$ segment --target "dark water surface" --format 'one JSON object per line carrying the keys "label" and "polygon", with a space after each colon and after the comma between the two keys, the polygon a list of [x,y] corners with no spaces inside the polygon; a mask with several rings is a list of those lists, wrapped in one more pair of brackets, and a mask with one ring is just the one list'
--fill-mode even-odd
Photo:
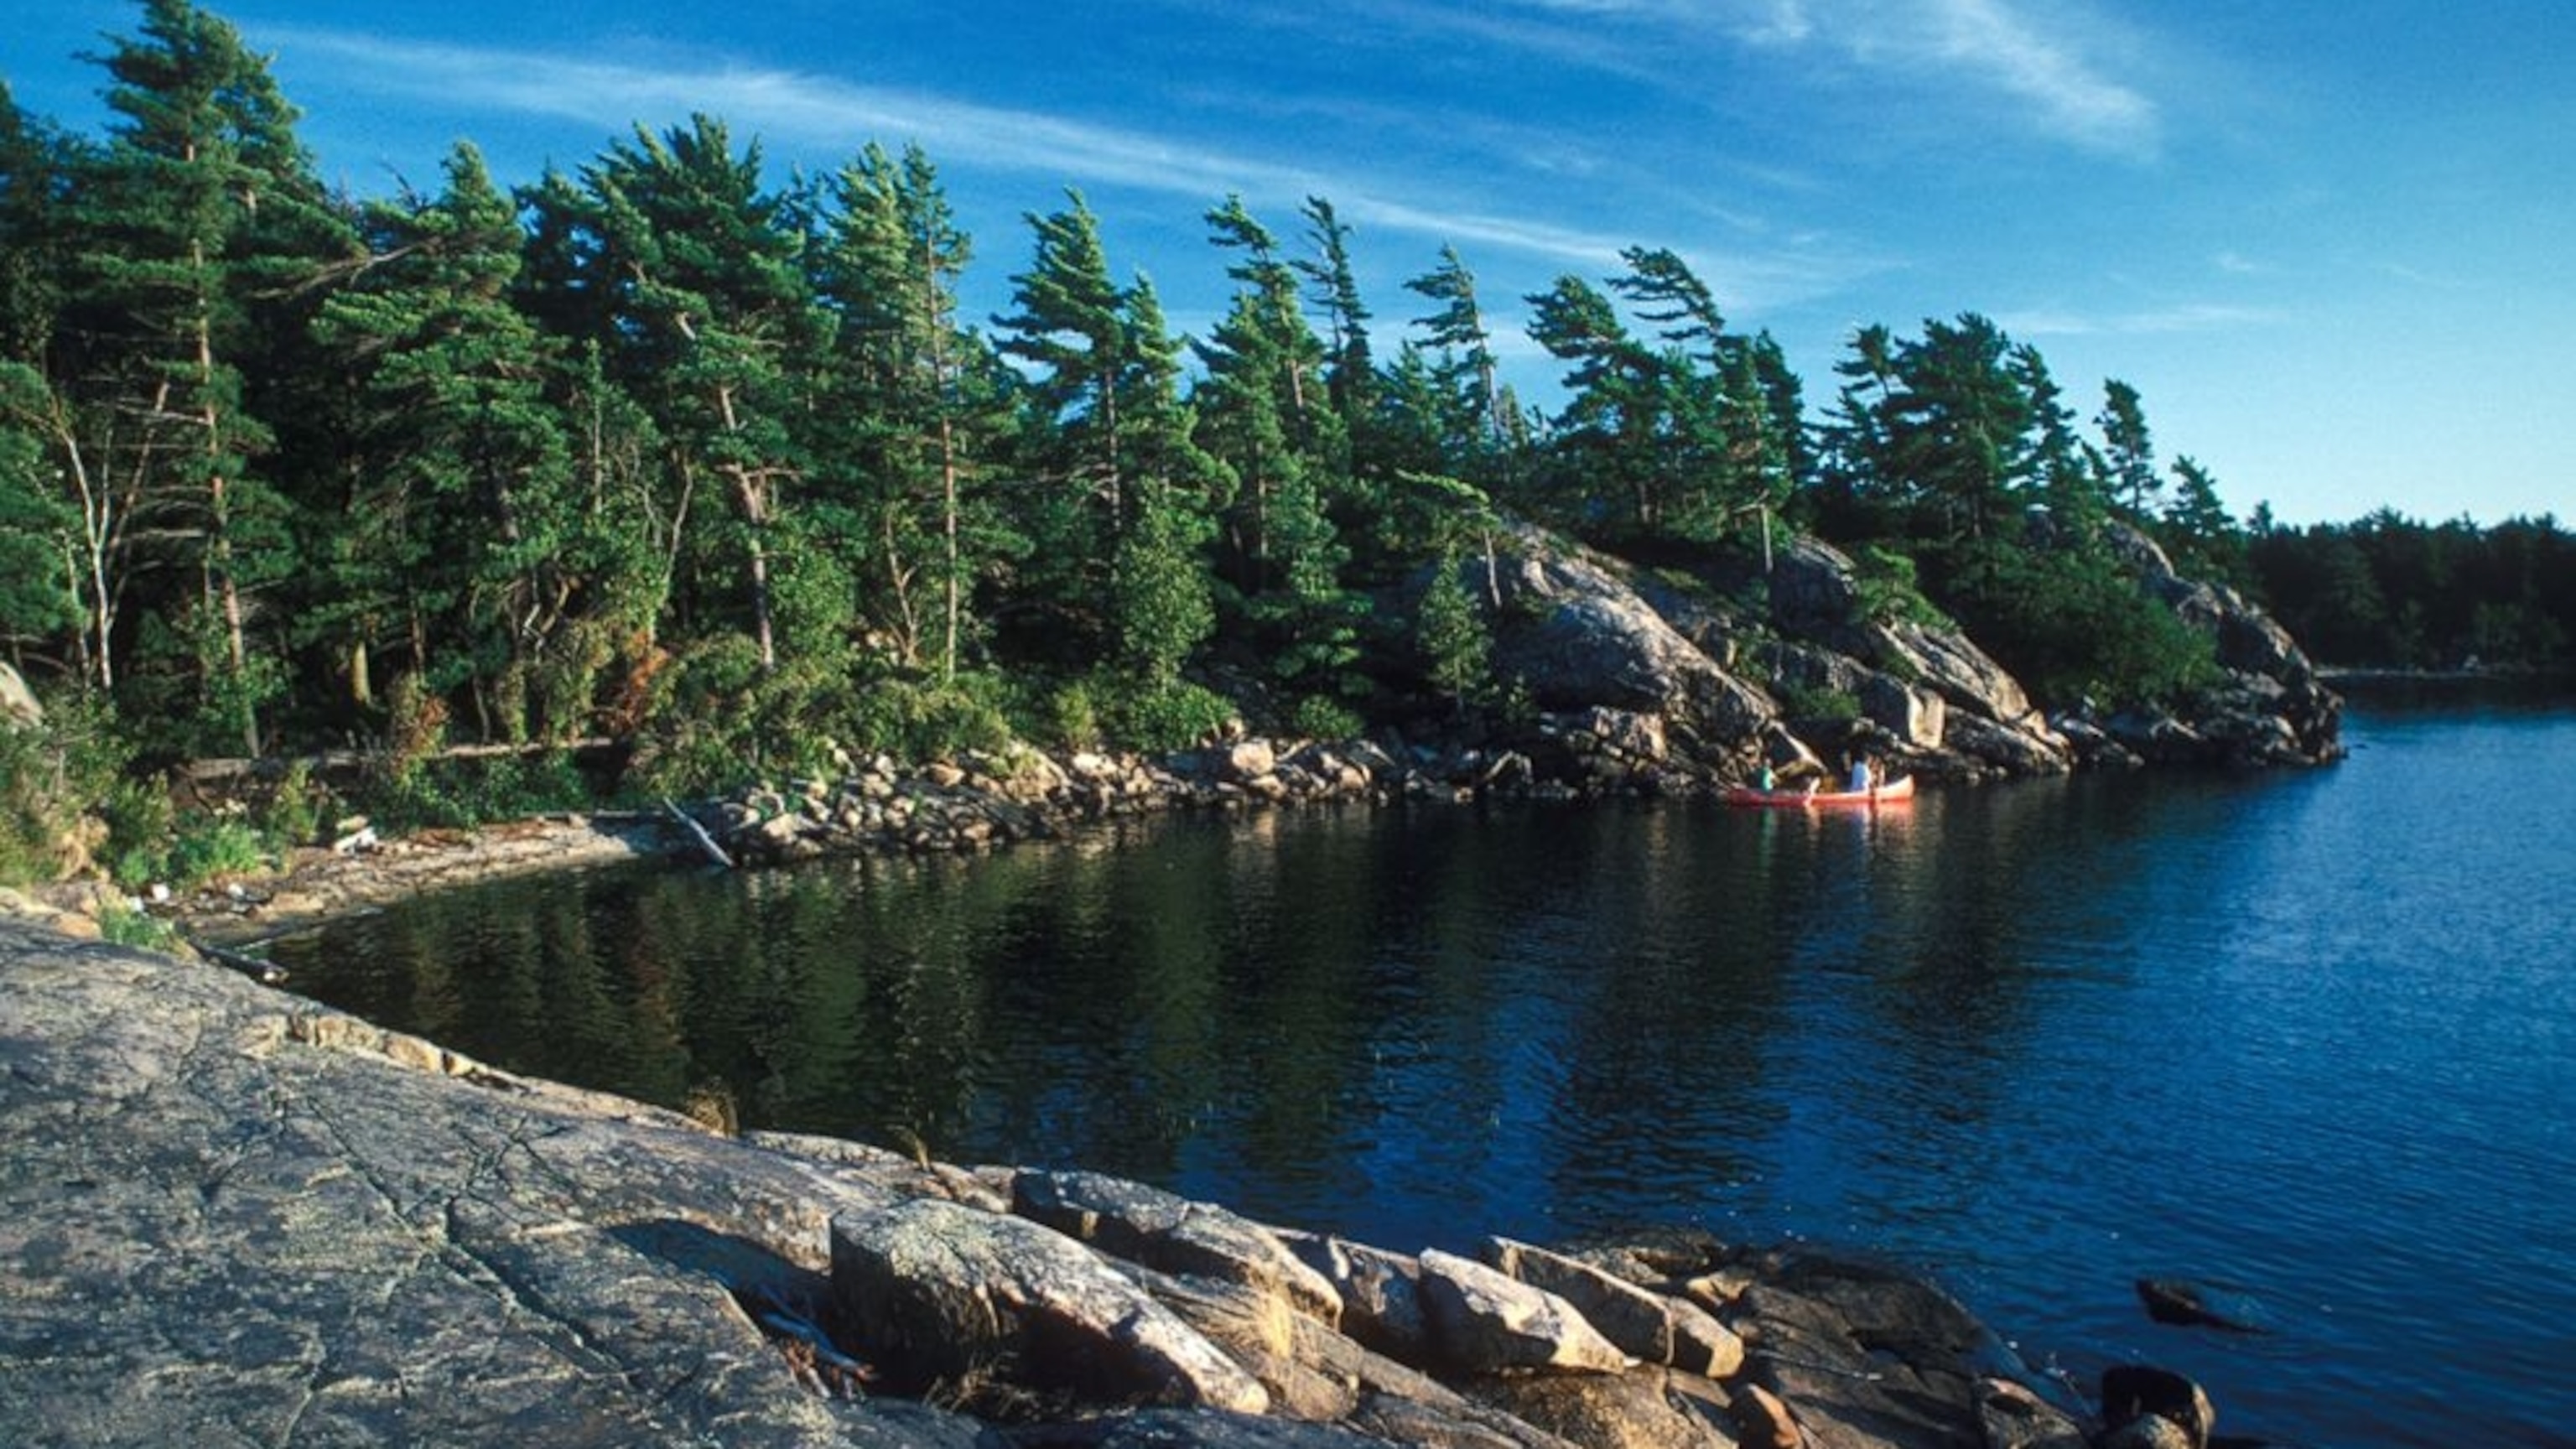
{"label": "dark water surface", "polygon": [[[2349,762],[2317,773],[2109,776],[1927,793],[1908,811],[1871,816],[1733,811],[1707,804],[1362,810],[1164,822],[980,861],[842,863],[735,876],[643,869],[498,885],[346,923],[277,947],[302,991],[509,1067],[670,1102],[720,1080],[750,1123],[926,1146],[944,1159],[1088,1166],[1401,1250],[1658,1223],[1699,1224],[1736,1240],[1808,1239],[1877,1250],[1938,1274],[2029,1355],[2086,1383],[2109,1361],[2153,1360],[2205,1382],[2228,1430],[2307,1445],[2571,1445],[2576,1421],[2576,709],[2453,698],[2356,704]],[[2231,1289],[2271,1332],[2239,1337],[2149,1324],[2130,1280],[2182,1275]]]}

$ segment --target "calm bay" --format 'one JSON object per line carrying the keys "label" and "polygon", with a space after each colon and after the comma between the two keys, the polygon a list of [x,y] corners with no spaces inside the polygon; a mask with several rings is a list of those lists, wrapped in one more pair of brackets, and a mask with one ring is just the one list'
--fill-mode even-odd
{"label": "calm bay", "polygon": [[[2155,1361],[2206,1383],[2229,1431],[2313,1445],[2576,1444],[2576,1393],[2564,1388],[2576,1288],[2576,713],[2567,701],[2441,691],[2364,696],[2347,719],[2350,760],[2316,772],[2148,773],[1938,791],[1882,814],[1734,811],[1706,802],[1362,808],[1153,821],[979,860],[858,860],[747,874],[630,869],[501,884],[430,898],[276,944],[296,990],[507,1067],[675,1104],[718,1091],[747,1123],[924,1147],[939,1158],[1091,1167],[1405,1251],[1673,1223],[1742,1241],[1809,1240],[1873,1251],[1935,1274],[2039,1364],[2085,1385],[2108,1362]],[[2267,1331],[2242,1336],[2150,1324],[2130,1287],[2147,1274],[2212,1284]]]}

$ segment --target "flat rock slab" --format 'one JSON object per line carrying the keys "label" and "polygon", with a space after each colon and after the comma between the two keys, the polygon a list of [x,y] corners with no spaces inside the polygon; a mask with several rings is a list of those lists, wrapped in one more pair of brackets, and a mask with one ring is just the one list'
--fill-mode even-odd
{"label": "flat rock slab", "polygon": [[230,973],[0,923],[0,1441],[16,1446],[303,1444],[957,1444],[948,1426],[808,1394],[726,1285],[755,1276],[774,1292],[821,1279],[829,1214],[882,1202],[821,1169],[704,1134],[660,1113],[489,1073],[476,1086],[363,1049],[365,1034],[313,1030],[320,1010]]}

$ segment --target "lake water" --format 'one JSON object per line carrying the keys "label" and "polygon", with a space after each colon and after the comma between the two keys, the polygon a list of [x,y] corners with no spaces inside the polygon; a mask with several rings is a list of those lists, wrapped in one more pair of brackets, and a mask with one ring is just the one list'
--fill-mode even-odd
{"label": "lake water", "polygon": [[[672,1103],[721,1082],[747,1122],[926,1148],[943,1159],[1088,1166],[1395,1249],[1470,1248],[1486,1232],[1543,1240],[1644,1224],[1696,1224],[1738,1241],[1801,1239],[1869,1249],[1934,1273],[2038,1363],[2086,1385],[2111,1361],[2153,1361],[2208,1385],[2227,1431],[2316,1446],[2576,1445],[2576,709],[2452,696],[2355,704],[2346,763],[2316,772],[2108,776],[1934,792],[1880,816],[1733,811],[1707,803],[1361,809],[1153,823],[977,861],[855,861],[744,875],[633,869],[504,885],[427,901],[277,945],[298,990],[506,1066]],[[2269,1331],[2249,1337],[2150,1324],[2130,1288],[2144,1274],[2216,1284]]]}

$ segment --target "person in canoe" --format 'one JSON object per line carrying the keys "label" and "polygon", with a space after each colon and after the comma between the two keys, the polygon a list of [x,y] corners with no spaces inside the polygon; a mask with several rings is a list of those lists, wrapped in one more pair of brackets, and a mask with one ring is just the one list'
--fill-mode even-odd
{"label": "person in canoe", "polygon": [[1850,793],[1865,794],[1871,790],[1875,782],[1873,769],[1869,756],[1864,752],[1856,754],[1852,757],[1847,788]]}

